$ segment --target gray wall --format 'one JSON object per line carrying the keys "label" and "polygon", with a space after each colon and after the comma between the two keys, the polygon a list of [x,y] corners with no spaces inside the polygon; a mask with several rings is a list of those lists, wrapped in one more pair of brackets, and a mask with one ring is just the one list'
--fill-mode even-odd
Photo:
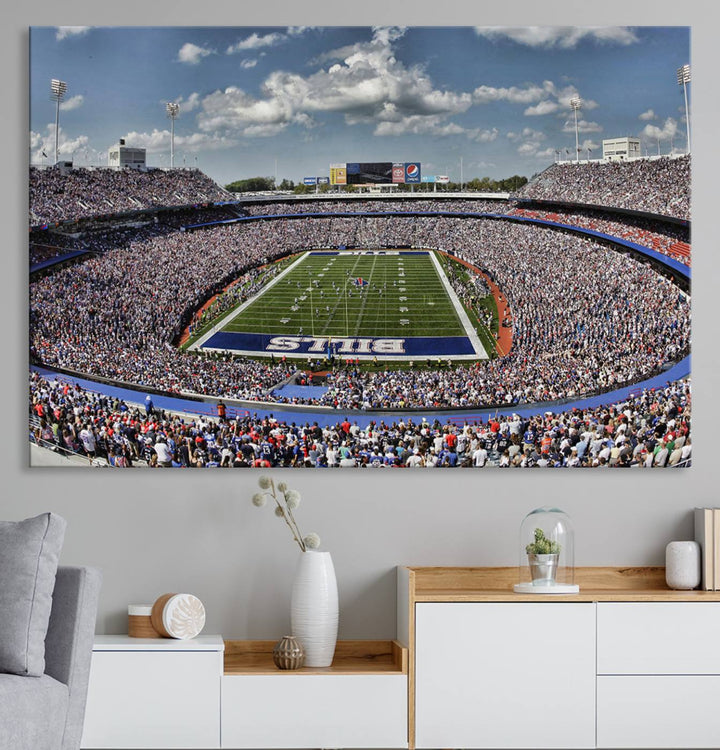
{"label": "gray wall", "polygon": [[714,218],[718,160],[716,75],[718,58],[712,11],[695,4],[605,1],[600,19],[596,6],[566,2],[496,4],[442,3],[442,15],[427,2],[363,2],[360,10],[336,7],[321,13],[319,3],[270,2],[240,5],[183,3],[149,5],[132,0],[119,5],[82,2],[24,4],[3,29],[2,59],[7,88],[1,128],[8,167],[3,172],[3,223],[6,233],[2,304],[3,332],[10,344],[2,375],[6,407],[2,461],[3,494],[0,517],[14,521],[50,509],[62,514],[69,522],[62,563],[88,563],[102,567],[105,577],[97,632],[124,632],[127,603],[148,603],[167,591],[189,591],[204,600],[208,614],[206,632],[232,637],[277,638],[289,629],[289,592],[297,553],[286,529],[269,508],[256,509],[249,503],[259,474],[252,472],[120,472],[76,470],[27,469],[25,378],[26,348],[26,271],[27,26],[47,24],[233,24],[318,24],[377,23],[522,25],[554,23],[589,25],[611,22],[693,25],[693,133],[694,161],[694,426],[695,467],[686,471],[525,472],[521,471],[350,472],[301,470],[278,473],[305,497],[297,515],[303,531],[317,530],[334,559],[340,588],[341,637],[388,638],[395,635],[394,566],[401,564],[442,565],[515,565],[518,527],[527,511],[550,502],[569,512],[576,527],[576,563],[580,565],[662,565],[667,541],[691,537],[691,510],[694,505],[719,504],[716,481],[718,336],[715,327],[720,264]]}

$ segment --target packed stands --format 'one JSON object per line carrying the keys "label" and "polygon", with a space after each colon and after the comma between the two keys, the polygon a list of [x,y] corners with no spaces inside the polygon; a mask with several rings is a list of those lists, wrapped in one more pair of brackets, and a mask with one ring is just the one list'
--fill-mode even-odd
{"label": "packed stands", "polygon": [[229,200],[232,196],[197,169],[177,169],[171,170],[151,169],[144,171],[134,169],[86,168],[63,169],[30,167],[30,225],[34,226],[76,220],[94,216],[141,210],[156,207],[177,206]]}
{"label": "packed stands", "polygon": [[30,373],[30,440],[61,454],[82,454],[91,462],[122,468],[145,466],[156,468],[302,467],[331,468],[481,468],[496,466],[503,468],[660,468],[691,463],[691,390],[689,380],[675,381],[658,390],[645,390],[618,404],[589,409],[547,410],[541,415],[526,419],[515,414],[462,423],[406,418],[385,422],[342,417],[335,423],[321,428],[316,421],[292,423],[246,413],[218,418],[190,417],[157,410],[146,403],[145,408],[72,385],[61,377],[47,379],[34,372]]}
{"label": "packed stands", "polygon": [[615,237],[621,238],[664,254],[689,266],[691,265],[691,257],[688,228],[660,221],[629,216],[622,217],[609,211],[586,210],[566,210],[560,207],[550,210],[539,207],[531,208],[517,206],[508,211],[508,215],[550,221],[566,225],[592,230]]}
{"label": "packed stands", "polygon": [[665,157],[606,162],[556,163],[547,169],[518,191],[514,197],[539,200],[585,204],[634,210],[686,220],[690,218],[690,155],[677,157]]}
{"label": "packed stands", "polygon": [[341,373],[329,381],[329,393],[317,402],[341,409],[505,405],[566,398],[607,390],[642,379],[688,352],[690,299],[669,281],[643,264],[586,239],[535,226],[497,220],[434,217],[366,218],[360,216],[231,224],[193,232],[174,232],[155,227],[141,230],[128,245],[30,283],[31,355],[36,362],[174,392],[190,392],[250,400],[272,400],[271,388],[292,375],[293,367],[186,354],[171,346],[195,309],[232,279],[265,261],[297,250],[351,243],[372,247],[388,239],[448,251],[478,266],[495,280],[509,300],[514,320],[514,346],[508,357],[446,372]]}

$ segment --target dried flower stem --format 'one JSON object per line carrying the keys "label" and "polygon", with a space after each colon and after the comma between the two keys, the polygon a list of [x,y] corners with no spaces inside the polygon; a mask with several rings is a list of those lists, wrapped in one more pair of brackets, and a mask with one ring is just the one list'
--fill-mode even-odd
{"label": "dried flower stem", "polygon": [[275,515],[281,516],[291,531],[294,540],[303,552],[318,549],[320,545],[320,538],[313,532],[304,537],[301,533],[293,512],[299,505],[301,497],[297,491],[288,488],[285,482],[279,482],[277,486],[271,477],[262,475],[258,482],[261,492],[255,493],[251,498],[253,505],[263,508],[269,495],[275,502]]}
{"label": "dried flower stem", "polygon": [[303,552],[307,551],[296,521],[295,520],[291,510],[287,505],[284,492],[282,493],[283,497],[283,503],[277,498],[274,481],[271,478],[271,494],[276,503],[277,507],[281,510],[283,518],[290,529],[293,535],[294,540],[297,542]]}

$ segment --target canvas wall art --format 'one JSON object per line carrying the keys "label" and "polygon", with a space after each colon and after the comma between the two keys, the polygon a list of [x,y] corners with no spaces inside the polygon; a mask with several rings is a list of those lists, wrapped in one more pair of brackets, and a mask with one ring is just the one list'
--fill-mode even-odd
{"label": "canvas wall art", "polygon": [[34,27],[30,29],[29,280],[29,429],[31,466],[139,468],[636,468],[683,468],[691,465],[690,286],[691,67],[689,27]]}

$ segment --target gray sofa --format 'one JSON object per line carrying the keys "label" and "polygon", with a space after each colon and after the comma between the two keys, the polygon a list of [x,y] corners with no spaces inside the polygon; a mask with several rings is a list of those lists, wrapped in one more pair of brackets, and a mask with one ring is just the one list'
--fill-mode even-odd
{"label": "gray sofa", "polygon": [[45,671],[40,677],[15,674],[0,674],[0,750],[78,750],[81,740],[101,575],[97,569],[83,567],[62,567],[57,568],[49,624],[45,641]]}

